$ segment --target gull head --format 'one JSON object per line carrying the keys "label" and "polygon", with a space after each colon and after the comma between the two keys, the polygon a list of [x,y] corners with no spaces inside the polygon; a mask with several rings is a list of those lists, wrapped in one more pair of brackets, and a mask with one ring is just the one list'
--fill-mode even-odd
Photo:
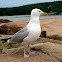
{"label": "gull head", "polygon": [[49,15],[45,12],[44,12],[41,10],[37,8],[33,9],[31,12],[31,16],[36,16],[45,15]]}

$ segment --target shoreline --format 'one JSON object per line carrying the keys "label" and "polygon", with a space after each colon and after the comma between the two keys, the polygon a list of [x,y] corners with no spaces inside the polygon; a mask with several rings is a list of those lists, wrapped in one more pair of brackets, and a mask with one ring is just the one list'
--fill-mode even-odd
{"label": "shoreline", "polygon": [[14,15],[12,16],[0,16],[0,18],[5,18],[8,17],[6,18],[13,17],[26,17],[31,15]]}
{"label": "shoreline", "polygon": [[[0,16],[0,18],[6,18],[17,17],[27,17],[31,15],[14,15],[12,16]],[[55,15],[47,15],[49,16],[53,16]],[[58,16],[57,18],[59,18]],[[55,18],[56,18],[57,17],[55,17]],[[60,18],[61,18],[61,17],[60,16]]]}

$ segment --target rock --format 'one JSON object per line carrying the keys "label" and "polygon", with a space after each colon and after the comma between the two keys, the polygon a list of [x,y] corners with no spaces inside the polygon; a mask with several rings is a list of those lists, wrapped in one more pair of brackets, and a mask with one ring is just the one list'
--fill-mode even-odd
{"label": "rock", "polygon": [[57,44],[46,42],[48,43],[44,43],[42,47],[41,45],[41,51],[42,51],[47,54],[50,55],[50,56],[55,58],[59,60],[60,61],[62,61],[62,44]]}
{"label": "rock", "polygon": [[[50,56],[51,57],[55,58],[60,61],[62,61],[62,44],[59,44],[47,42],[45,43],[39,43],[31,45],[31,48],[33,48],[38,51],[36,52],[40,52],[39,51],[44,53]],[[5,49],[1,51],[4,53],[14,53],[12,54],[17,53],[23,54],[23,47],[19,47],[19,48]]]}
{"label": "rock", "polygon": [[[37,52],[35,56],[29,56],[31,57],[27,60],[35,60],[37,61],[37,60],[41,62],[60,62],[62,61],[62,41],[56,40],[45,38],[39,38],[36,42],[31,45],[31,49],[34,50],[38,51]],[[0,50],[1,53],[4,53],[4,56],[2,57],[6,56],[6,58],[8,54],[8,57],[12,57],[13,59],[15,57],[19,59],[19,57],[21,61],[21,57],[23,60],[23,46],[22,46],[18,44],[19,45],[15,44],[12,44],[12,46],[10,46],[6,43],[4,44],[3,45],[3,49]],[[21,62],[23,62],[26,60],[24,59],[25,60]],[[8,49],[9,46],[10,49]],[[6,37],[8,36],[7,34]],[[1,42],[0,44],[1,45]],[[0,47],[1,47],[2,46],[0,46]],[[1,56],[1,55],[0,54],[0,56]],[[10,55],[11,56],[9,56],[9,55]],[[33,59],[33,57],[34,57],[34,58]],[[9,59],[9,60],[10,60],[11,59]],[[16,59],[15,58],[15,60],[16,60]],[[41,59],[42,59],[42,60],[41,61]],[[46,61],[46,60],[47,60],[48,61]],[[28,61],[28,62],[29,62],[30,61]]]}
{"label": "rock", "polygon": [[45,38],[46,38],[46,31],[42,31],[40,37]]}
{"label": "rock", "polygon": [[0,49],[0,53],[2,53],[2,49]]}
{"label": "rock", "polygon": [[[58,44],[62,44],[62,41],[55,40],[46,38],[41,38],[41,37],[34,43],[36,44],[37,43],[41,43],[39,42],[44,43],[49,42]],[[11,45],[7,43],[2,43],[2,41],[0,41],[0,47],[1,49],[3,44],[4,49],[13,48],[17,48],[21,46],[21,44],[11,44]],[[10,36],[11,35],[1,35],[0,39],[4,39]]]}
{"label": "rock", "polygon": [[[24,59],[23,54],[17,54],[19,53],[15,54],[0,54],[0,61],[3,62],[61,62],[55,58],[41,52],[37,52],[35,56],[34,55],[29,57],[30,58],[25,58]],[[3,59],[4,59],[4,60],[3,61]]]}
{"label": "rock", "polygon": [[[45,43],[39,43],[31,45],[31,48],[35,48],[33,49],[37,50],[38,53],[40,51],[52,57],[58,59],[56,60],[62,61],[62,44],[59,44],[47,42]],[[10,54],[14,53],[12,54],[17,53],[23,54],[23,47],[19,47],[19,48],[5,49],[1,51],[4,53],[12,53]]]}
{"label": "rock", "polygon": [[5,23],[12,22],[10,20],[6,19],[0,19],[0,23]]}
{"label": "rock", "polygon": [[[49,37],[52,38],[52,37],[49,36],[53,36],[55,37],[56,35],[60,35],[58,36],[62,38],[62,20],[61,22],[62,18],[42,18],[41,20],[40,18],[41,29],[43,33],[43,36],[46,37],[48,36],[49,39]],[[4,23],[0,24],[0,34],[14,34],[15,33],[26,26],[28,24],[29,20],[21,20],[19,21],[15,21],[7,23]],[[41,36],[42,36],[42,35],[41,34]],[[61,39],[60,38],[60,40],[61,40]]]}
{"label": "rock", "polygon": [[41,50],[46,53],[62,53],[62,44],[56,44],[48,42],[46,43],[45,43],[41,46]]}
{"label": "rock", "polygon": [[27,22],[26,24],[26,21],[13,21],[15,22],[3,23],[5,24],[0,24],[0,34],[13,34],[20,30],[21,29],[26,26]]}
{"label": "rock", "polygon": [[58,35],[50,35],[46,37],[50,39],[58,40],[62,41],[62,36]]}
{"label": "rock", "polygon": [[[47,42],[45,43],[38,43],[31,45],[31,48],[35,48],[35,50],[39,50],[39,49],[44,52],[47,53],[61,53],[62,51],[62,47],[61,49],[62,45],[62,44],[58,44]],[[24,48],[22,47],[18,48],[8,49],[6,49],[6,52],[4,48],[3,52],[8,53],[9,50],[10,53],[14,53],[11,51],[17,50],[18,52],[21,48],[22,49]],[[21,49],[21,51],[22,51],[22,50]]]}
{"label": "rock", "polygon": [[1,26],[0,27],[0,34],[13,34],[20,30],[18,26],[14,25],[16,24],[10,26],[5,24]]}

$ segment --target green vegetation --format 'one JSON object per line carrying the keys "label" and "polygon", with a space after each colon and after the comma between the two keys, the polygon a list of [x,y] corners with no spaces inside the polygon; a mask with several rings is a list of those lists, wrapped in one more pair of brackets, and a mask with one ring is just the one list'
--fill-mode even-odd
{"label": "green vegetation", "polygon": [[8,8],[0,8],[0,16],[4,16],[13,15],[26,15],[30,14],[30,13],[33,8],[37,8],[41,9],[46,12],[48,13],[55,12],[57,12],[54,14],[57,14],[62,13],[62,1],[56,1],[54,2],[50,2],[44,3],[34,4],[22,6],[18,7]]}

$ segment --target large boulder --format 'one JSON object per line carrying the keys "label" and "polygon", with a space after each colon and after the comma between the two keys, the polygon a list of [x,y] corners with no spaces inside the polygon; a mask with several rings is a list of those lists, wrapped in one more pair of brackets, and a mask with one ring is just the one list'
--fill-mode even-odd
{"label": "large boulder", "polygon": [[20,31],[19,27],[14,24],[10,26],[10,25],[5,24],[1,26],[0,27],[0,34],[13,34],[17,32],[19,29]]}
{"label": "large boulder", "polygon": [[17,21],[6,23],[4,23],[0,24],[0,34],[14,34],[15,33],[27,25],[27,23],[24,19],[23,21]]}

